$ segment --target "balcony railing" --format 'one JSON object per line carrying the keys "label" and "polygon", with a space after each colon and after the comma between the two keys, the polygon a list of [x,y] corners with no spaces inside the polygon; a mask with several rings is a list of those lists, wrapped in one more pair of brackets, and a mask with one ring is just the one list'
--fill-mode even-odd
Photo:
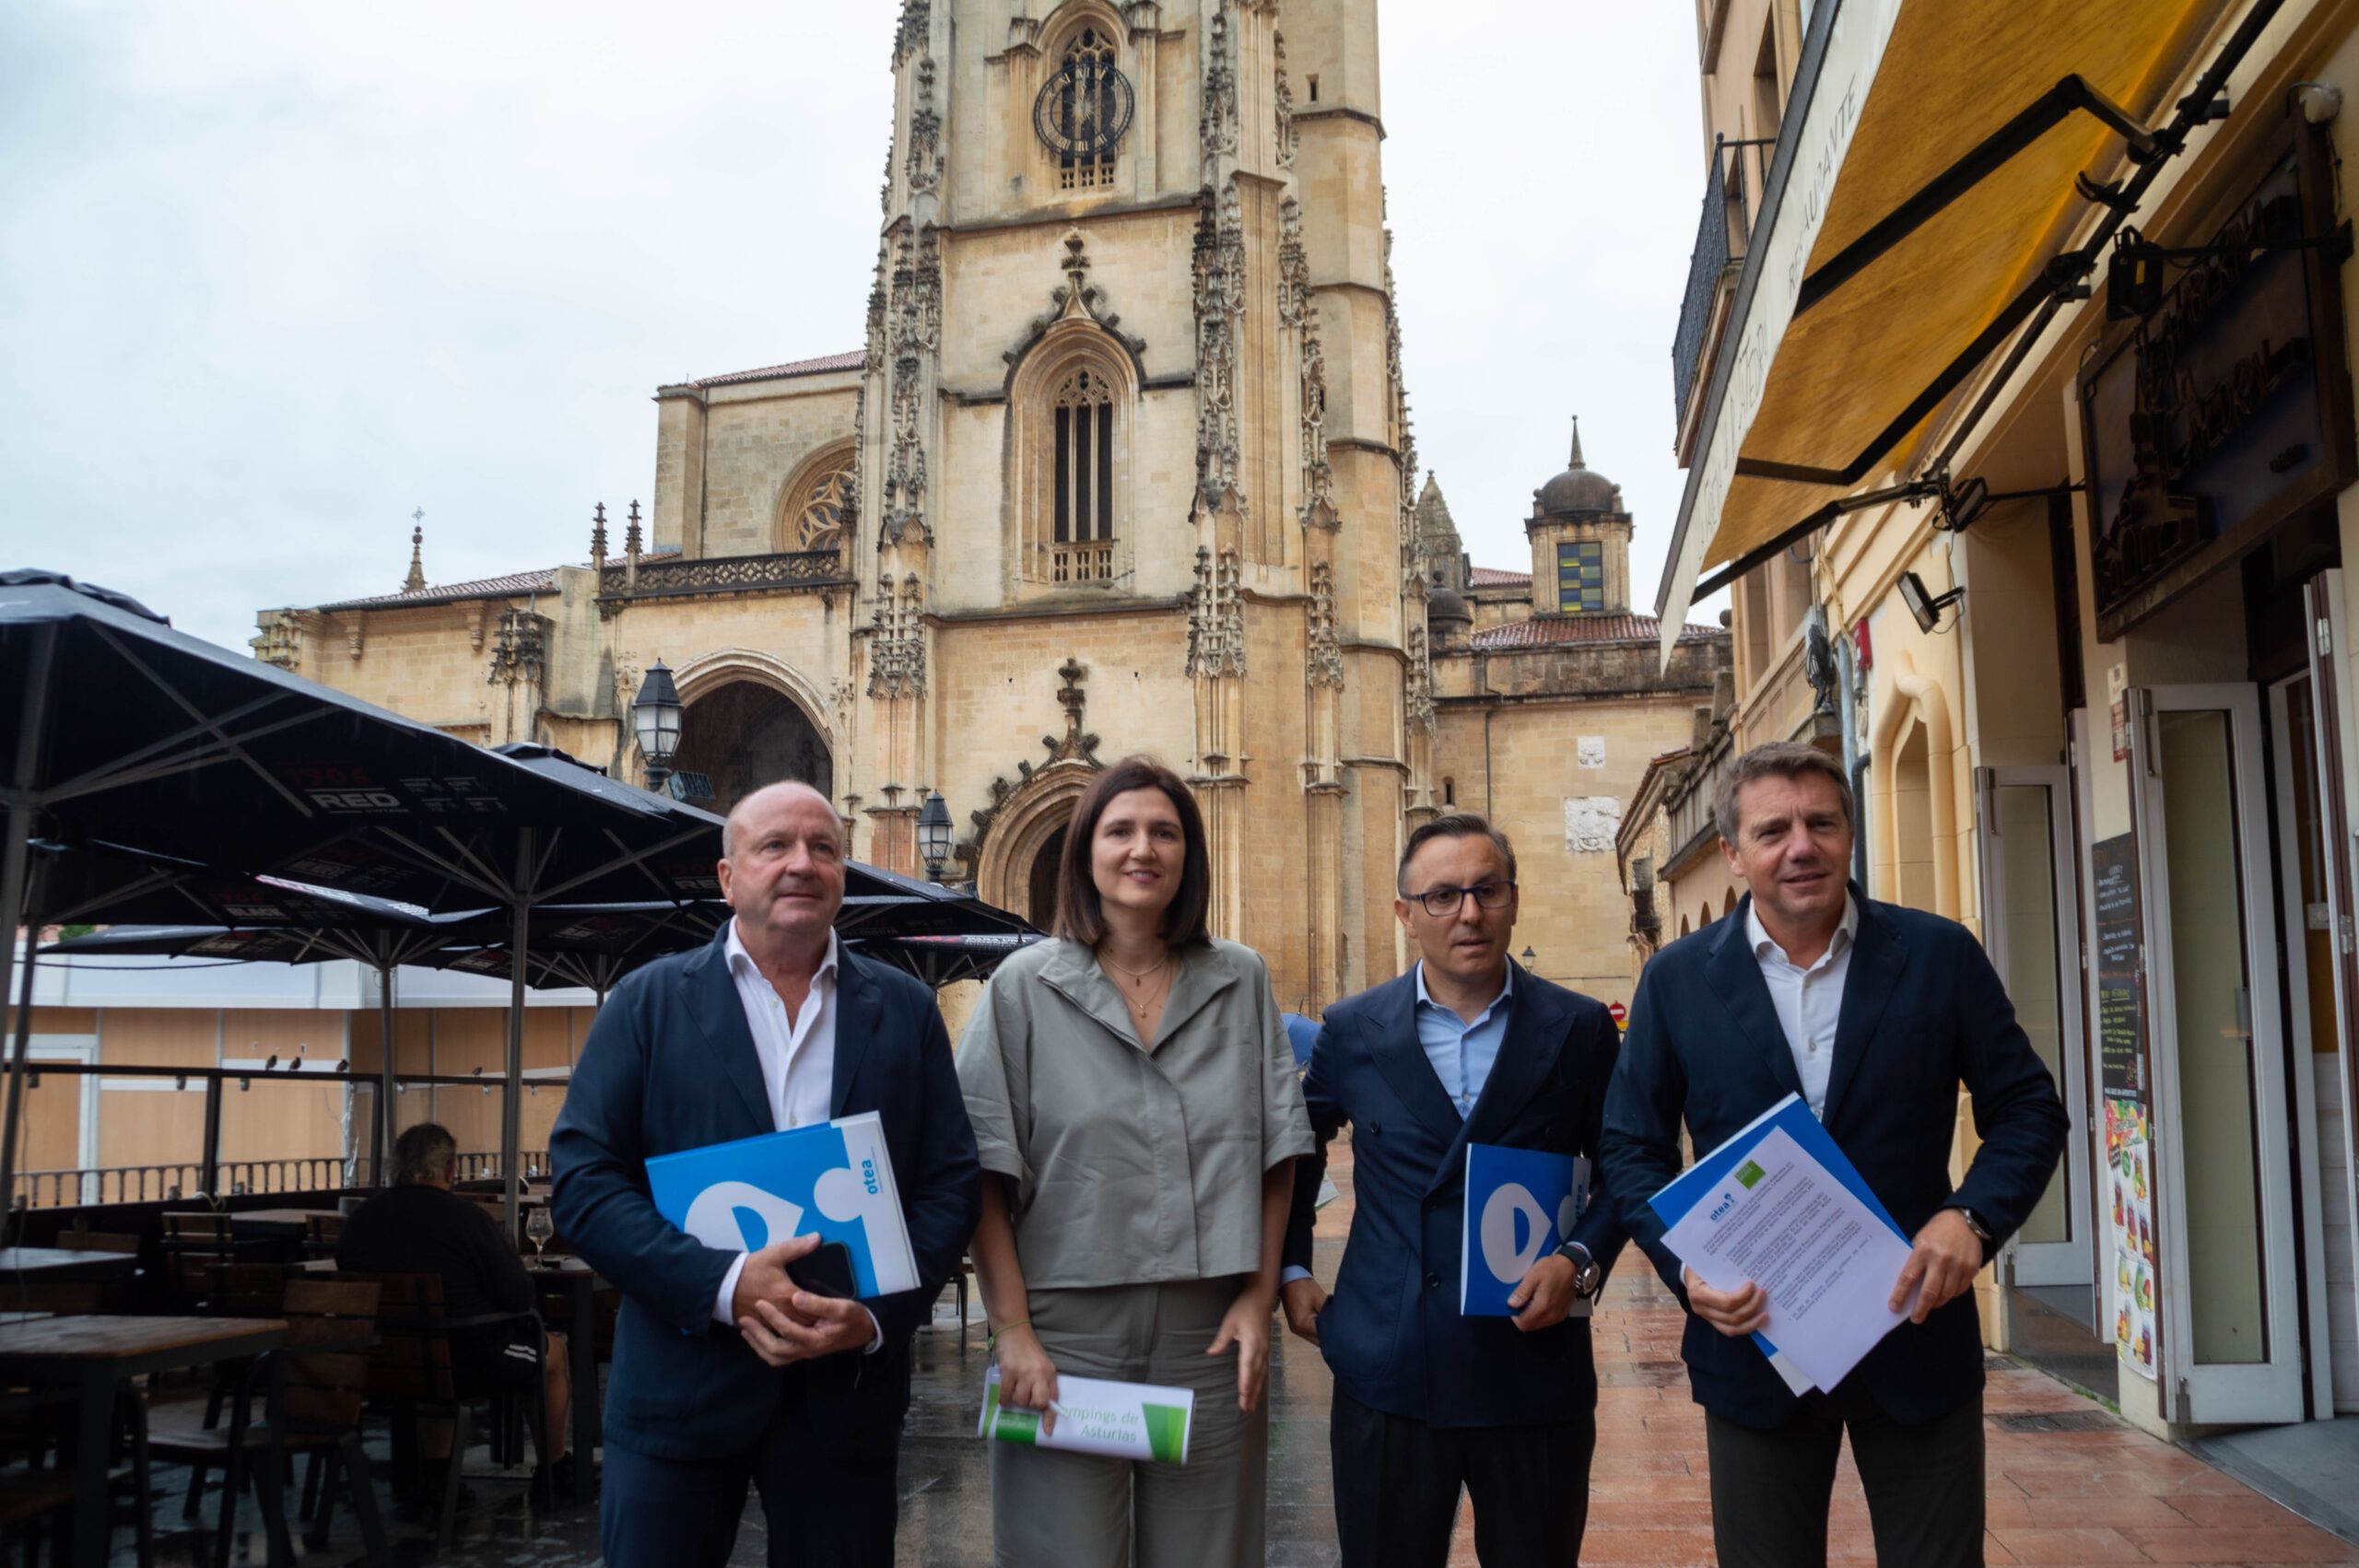
{"label": "balcony railing", "polygon": [[[206,1191],[202,1164],[191,1163],[29,1171],[18,1175],[18,1205],[32,1209],[191,1199]],[[319,1191],[371,1185],[370,1161],[365,1153],[221,1162],[217,1168],[221,1197]],[[460,1152],[456,1157],[455,1179],[498,1179],[502,1174],[498,1152]],[[550,1169],[546,1151],[521,1151],[519,1164],[526,1180],[539,1179]]]}
{"label": "balcony railing", "polygon": [[1115,545],[1107,540],[1088,543],[1057,544],[1050,546],[1050,580],[1058,584],[1103,582],[1112,580],[1115,576]]}
{"label": "balcony railing", "polygon": [[1729,140],[1716,137],[1684,298],[1672,348],[1676,420],[1684,429],[1697,377],[1705,369],[1705,352],[1720,294],[1732,284],[1745,253],[1751,218],[1759,206],[1758,196],[1773,139]]}
{"label": "balcony railing", "polygon": [[[184,1162],[23,1170],[16,1172],[12,1207],[42,1209],[122,1202],[194,1200],[200,1195],[222,1197],[373,1186],[381,1127],[377,1112],[383,1078],[369,1071],[276,1071],[252,1067],[189,1067],[124,1063],[42,1061],[37,1077],[80,1081],[80,1097],[143,1082],[158,1087],[203,1092],[203,1108],[198,1158]],[[318,1153],[245,1157],[224,1144],[223,1112],[227,1096],[294,1084],[309,1089],[342,1087],[346,1094],[341,1136],[307,1140]],[[399,1073],[394,1091],[463,1092],[469,1102],[501,1086],[476,1074]],[[503,1175],[497,1150],[459,1152],[454,1175],[461,1180],[496,1178]],[[550,1169],[546,1150],[519,1150],[520,1172],[535,1180]],[[562,1095],[569,1081],[551,1076],[527,1080],[527,1092],[548,1088]],[[107,1102],[100,1101],[99,1132],[103,1137]],[[418,1120],[417,1114],[404,1114],[398,1123]],[[460,1131],[472,1141],[484,1136]]]}
{"label": "balcony railing", "polygon": [[669,556],[640,560],[635,568],[609,563],[603,568],[599,596],[609,601],[758,591],[815,591],[851,583],[841,550],[832,548],[800,552],[687,558]]}

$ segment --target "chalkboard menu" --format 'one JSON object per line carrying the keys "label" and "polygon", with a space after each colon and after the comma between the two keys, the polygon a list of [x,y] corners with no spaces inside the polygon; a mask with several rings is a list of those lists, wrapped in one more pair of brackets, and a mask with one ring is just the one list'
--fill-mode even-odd
{"label": "chalkboard menu", "polygon": [[2098,1041],[2102,1093],[2144,1096],[2144,1012],[2141,963],[2142,928],[2134,836],[2126,833],[2093,845]]}

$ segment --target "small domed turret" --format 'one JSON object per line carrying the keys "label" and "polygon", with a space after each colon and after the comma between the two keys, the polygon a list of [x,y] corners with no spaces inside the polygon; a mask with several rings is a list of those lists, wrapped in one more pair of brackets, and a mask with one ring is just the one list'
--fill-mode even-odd
{"label": "small domed turret", "polygon": [[1623,510],[1619,486],[1604,475],[1586,467],[1575,418],[1568,467],[1535,491],[1534,517],[1612,514]]}

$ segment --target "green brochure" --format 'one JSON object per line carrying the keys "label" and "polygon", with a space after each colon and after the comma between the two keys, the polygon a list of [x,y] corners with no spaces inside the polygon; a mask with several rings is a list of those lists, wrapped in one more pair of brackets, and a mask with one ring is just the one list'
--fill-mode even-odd
{"label": "green brochure", "polygon": [[1039,1412],[1001,1403],[999,1368],[994,1364],[987,1374],[978,1436],[1109,1457],[1179,1465],[1186,1463],[1194,1398],[1193,1390],[1176,1387],[1060,1375],[1054,1431],[1043,1432]]}

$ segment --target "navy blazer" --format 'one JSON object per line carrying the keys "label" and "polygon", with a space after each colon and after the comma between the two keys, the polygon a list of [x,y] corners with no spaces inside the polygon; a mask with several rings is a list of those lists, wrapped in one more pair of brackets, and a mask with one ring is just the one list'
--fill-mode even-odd
{"label": "navy blazer", "polygon": [[[1823,1123],[1897,1223],[1912,1235],[1943,1207],[1966,1207],[2003,1243],[2039,1199],[2063,1150],[2069,1122],[2049,1073],[2031,1047],[1993,966],[1969,930],[1944,918],[1867,899],[1852,886],[1859,919],[1843,992]],[[1627,1226],[1683,1302],[1682,1272],[1647,1199],[1679,1174],[1682,1117],[1697,1152],[1710,1151],[1802,1083],[1791,1052],[1748,938],[1749,896],[1733,914],[1661,950],[1643,970],[1608,1105],[1602,1158]],[[1904,1323],[1864,1358],[1845,1386],[1864,1388],[1883,1413],[1904,1425],[1926,1422],[1954,1409],[1982,1387],[1983,1369],[1978,1315],[1970,1291],[1934,1311],[1922,1326]],[[1691,1314],[1682,1344],[1696,1401],[1724,1420],[1763,1430],[1783,1425],[1798,1402],[1750,1339],[1730,1339]],[[1981,1146],[1962,1183],[1953,1188],[1948,1171],[1960,1082],[1967,1087]]]}
{"label": "navy blazer", "polygon": [[[1517,969],[1503,1044],[1470,1116],[1462,1119],[1418,1041],[1415,970],[1327,1009],[1305,1082],[1305,1097],[1320,1152],[1298,1164],[1284,1263],[1309,1269],[1316,1203],[1328,1141],[1346,1121],[1353,1126],[1355,1214],[1332,1297],[1319,1319],[1320,1347],[1340,1387],[1365,1406],[1447,1428],[1552,1424],[1595,1408],[1596,1384],[1588,1319],[1579,1317],[1526,1335],[1508,1318],[1461,1316],[1459,1300],[1466,1145],[1477,1141],[1594,1157],[1619,1035],[1602,1004]],[[1573,1236],[1609,1269],[1626,1239],[1614,1203],[1599,1189]]]}
{"label": "navy blazer", "polygon": [[[647,1158],[777,1130],[757,1053],[724,953],[728,925],[706,947],[651,963],[623,979],[596,1015],[550,1137],[554,1218],[560,1234],[624,1295],[605,1407],[605,1440],[641,1454],[695,1461],[745,1451],[767,1428],[789,1380],[786,1369],[771,1369],[711,1313],[721,1283],[736,1255],[705,1246],[661,1217],[649,1193]],[[885,1339],[876,1355],[849,1352],[800,1365],[821,1430],[841,1432],[848,1448],[889,1457],[910,1398],[910,1338],[957,1263],[980,1213],[980,1166],[945,1027],[933,994],[913,977],[840,952],[831,1114],[880,1113],[917,1266],[919,1288],[869,1302]]]}

